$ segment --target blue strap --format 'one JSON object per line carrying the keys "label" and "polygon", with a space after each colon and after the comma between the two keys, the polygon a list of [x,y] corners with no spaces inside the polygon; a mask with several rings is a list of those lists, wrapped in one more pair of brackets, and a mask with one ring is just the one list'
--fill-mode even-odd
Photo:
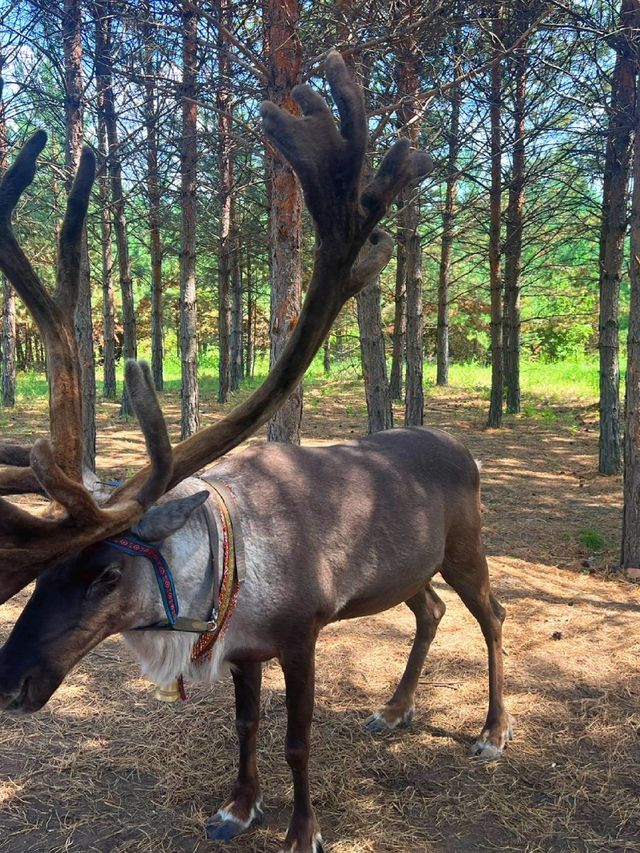
{"label": "blue strap", "polygon": [[134,557],[143,557],[149,560],[152,564],[164,607],[167,619],[172,626],[175,622],[179,612],[179,604],[171,569],[163,556],[157,549],[134,536],[132,533],[121,535],[103,540],[108,544],[120,551]]}

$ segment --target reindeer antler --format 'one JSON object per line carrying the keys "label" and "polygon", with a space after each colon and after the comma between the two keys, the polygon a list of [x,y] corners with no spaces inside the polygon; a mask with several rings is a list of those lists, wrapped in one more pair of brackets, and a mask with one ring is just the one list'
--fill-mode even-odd
{"label": "reindeer antler", "polygon": [[47,137],[45,131],[38,131],[27,142],[0,184],[0,267],[25,303],[40,329],[47,354],[51,437],[60,467],[70,476],[80,480],[82,472],[82,443],[74,428],[81,420],[81,392],[78,355],[71,305],[76,304],[79,282],[79,263],[82,229],[88,205],[89,195],[95,172],[95,157],[89,148],[83,151],[74,183],[70,192],[60,238],[57,271],[58,285],[55,295],[51,296],[35,272],[16,239],[11,226],[12,213],[21,195],[33,180],[38,156],[46,144]]}
{"label": "reindeer antler", "polygon": [[[340,54],[332,49],[325,63],[327,77],[341,119],[339,131],[325,99],[304,84],[291,92],[304,114],[299,118],[269,102],[263,102],[261,110],[265,134],[289,161],[301,182],[306,204],[314,220],[317,236],[313,273],[298,321],[280,358],[263,383],[251,396],[220,421],[200,431],[174,447],[174,473],[169,486],[174,485],[232,449],[268,420],[293,391],[329,332],[344,303],[375,277],[389,261],[393,247],[393,240],[376,226],[395,197],[405,185],[419,180],[431,171],[433,164],[429,154],[410,150],[405,138],[396,143],[386,155],[373,179],[361,193],[361,184],[367,136],[367,123],[362,93],[351,77]],[[126,496],[145,473],[144,469],[110,499],[115,502]]]}
{"label": "reindeer antler", "polygon": [[82,232],[95,171],[95,158],[90,149],[84,148],[68,201],[59,241],[56,291],[51,295],[33,269],[17,241],[11,226],[11,215],[21,195],[34,178],[37,157],[46,143],[46,135],[42,130],[29,139],[0,184],[0,267],[29,308],[42,334],[47,355],[51,439],[38,439],[31,449],[9,444],[0,445],[0,493],[35,492],[44,493],[67,510],[64,518],[48,519],[35,516],[0,498],[0,602],[7,599],[35,577],[44,568],[84,545],[123,530],[165,491],[172,472],[171,446],[149,369],[144,363],[128,362],[125,372],[127,386],[144,434],[152,464],[128,500],[108,509],[99,507],[82,483],[82,430],[80,368],[74,325],[74,316],[78,293]]}
{"label": "reindeer antler", "polygon": [[331,51],[326,60],[327,77],[341,118],[339,131],[324,99],[307,86],[295,87],[293,94],[304,114],[299,119],[266,101],[261,110],[265,133],[296,170],[318,233],[312,277],[299,320],[282,355],[261,386],[249,398],[220,421],[171,448],[148,368],[130,361],[127,366],[128,387],[152,460],[100,508],[81,483],[81,425],[77,349],[71,332],[77,289],[79,242],[93,176],[93,156],[85,151],[70,197],[61,238],[56,295],[48,296],[16,242],[10,228],[10,215],[20,195],[34,175],[35,159],[45,143],[43,133],[29,141],[0,186],[0,266],[25,300],[44,336],[48,354],[65,368],[67,381],[57,381],[50,370],[52,441],[39,440],[30,453],[31,474],[42,489],[67,510],[64,518],[51,520],[34,516],[0,498],[0,602],[6,600],[43,570],[66,555],[123,530],[139,518],[145,508],[167,490],[240,443],[270,418],[298,383],[325,338],[344,303],[386,265],[392,252],[392,239],[375,227],[402,186],[429,173],[432,163],[427,154],[410,151],[404,139],[391,148],[370,184],[361,193],[361,180],[367,137],[367,124],[362,95],[337,52]]}

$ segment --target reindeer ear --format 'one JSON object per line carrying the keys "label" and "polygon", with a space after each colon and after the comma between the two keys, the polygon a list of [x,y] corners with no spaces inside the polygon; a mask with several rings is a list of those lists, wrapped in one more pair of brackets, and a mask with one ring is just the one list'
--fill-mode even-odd
{"label": "reindeer ear", "polygon": [[187,497],[171,500],[154,507],[147,511],[137,523],[131,528],[133,533],[141,539],[147,542],[160,542],[181,528],[186,523],[192,512],[206,501],[210,493],[205,490]]}

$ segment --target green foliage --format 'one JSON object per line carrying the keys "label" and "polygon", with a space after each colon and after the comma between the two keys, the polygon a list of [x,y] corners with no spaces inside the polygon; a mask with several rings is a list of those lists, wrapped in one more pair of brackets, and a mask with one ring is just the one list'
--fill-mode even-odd
{"label": "green foliage", "polygon": [[607,546],[607,540],[597,531],[590,528],[584,528],[578,532],[578,541],[591,553],[597,553],[603,551]]}

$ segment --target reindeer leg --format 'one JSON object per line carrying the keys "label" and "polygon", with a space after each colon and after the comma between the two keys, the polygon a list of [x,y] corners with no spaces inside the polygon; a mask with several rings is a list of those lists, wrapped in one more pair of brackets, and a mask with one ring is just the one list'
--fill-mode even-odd
{"label": "reindeer leg", "polygon": [[416,618],[416,634],[404,673],[391,699],[364,722],[366,730],[370,732],[379,732],[410,724],[414,711],[414,697],[420,675],[431,643],[435,636],[438,625],[445,611],[445,605],[432,588],[429,582],[424,589],[406,601],[407,606],[411,609]]}
{"label": "reindeer leg", "polygon": [[206,823],[206,834],[209,839],[224,841],[231,839],[248,829],[252,824],[261,820],[262,816],[261,802],[256,761],[256,746],[259,718],[260,694],[262,667],[259,662],[243,662],[233,666],[232,673],[234,683],[236,704],[236,727],[239,743],[239,764],[238,775],[229,799]]}
{"label": "reindeer leg", "polygon": [[478,621],[487,644],[489,669],[489,707],[486,721],[481,734],[471,748],[472,755],[488,759],[494,759],[499,757],[512,737],[512,721],[503,704],[503,671],[502,626],[505,616],[505,611],[491,591],[487,564],[482,545],[478,545],[473,555],[467,554],[463,564],[457,557],[454,562],[446,558],[442,573],[445,580],[458,594],[467,608]]}
{"label": "reindeer leg", "polygon": [[323,849],[319,826],[311,804],[308,773],[308,764],[310,748],[310,738],[314,701],[315,637],[310,641],[295,637],[290,640],[280,658],[286,684],[287,726],[285,746],[285,757],[292,771],[294,791],[294,806],[282,853],[322,853]]}

